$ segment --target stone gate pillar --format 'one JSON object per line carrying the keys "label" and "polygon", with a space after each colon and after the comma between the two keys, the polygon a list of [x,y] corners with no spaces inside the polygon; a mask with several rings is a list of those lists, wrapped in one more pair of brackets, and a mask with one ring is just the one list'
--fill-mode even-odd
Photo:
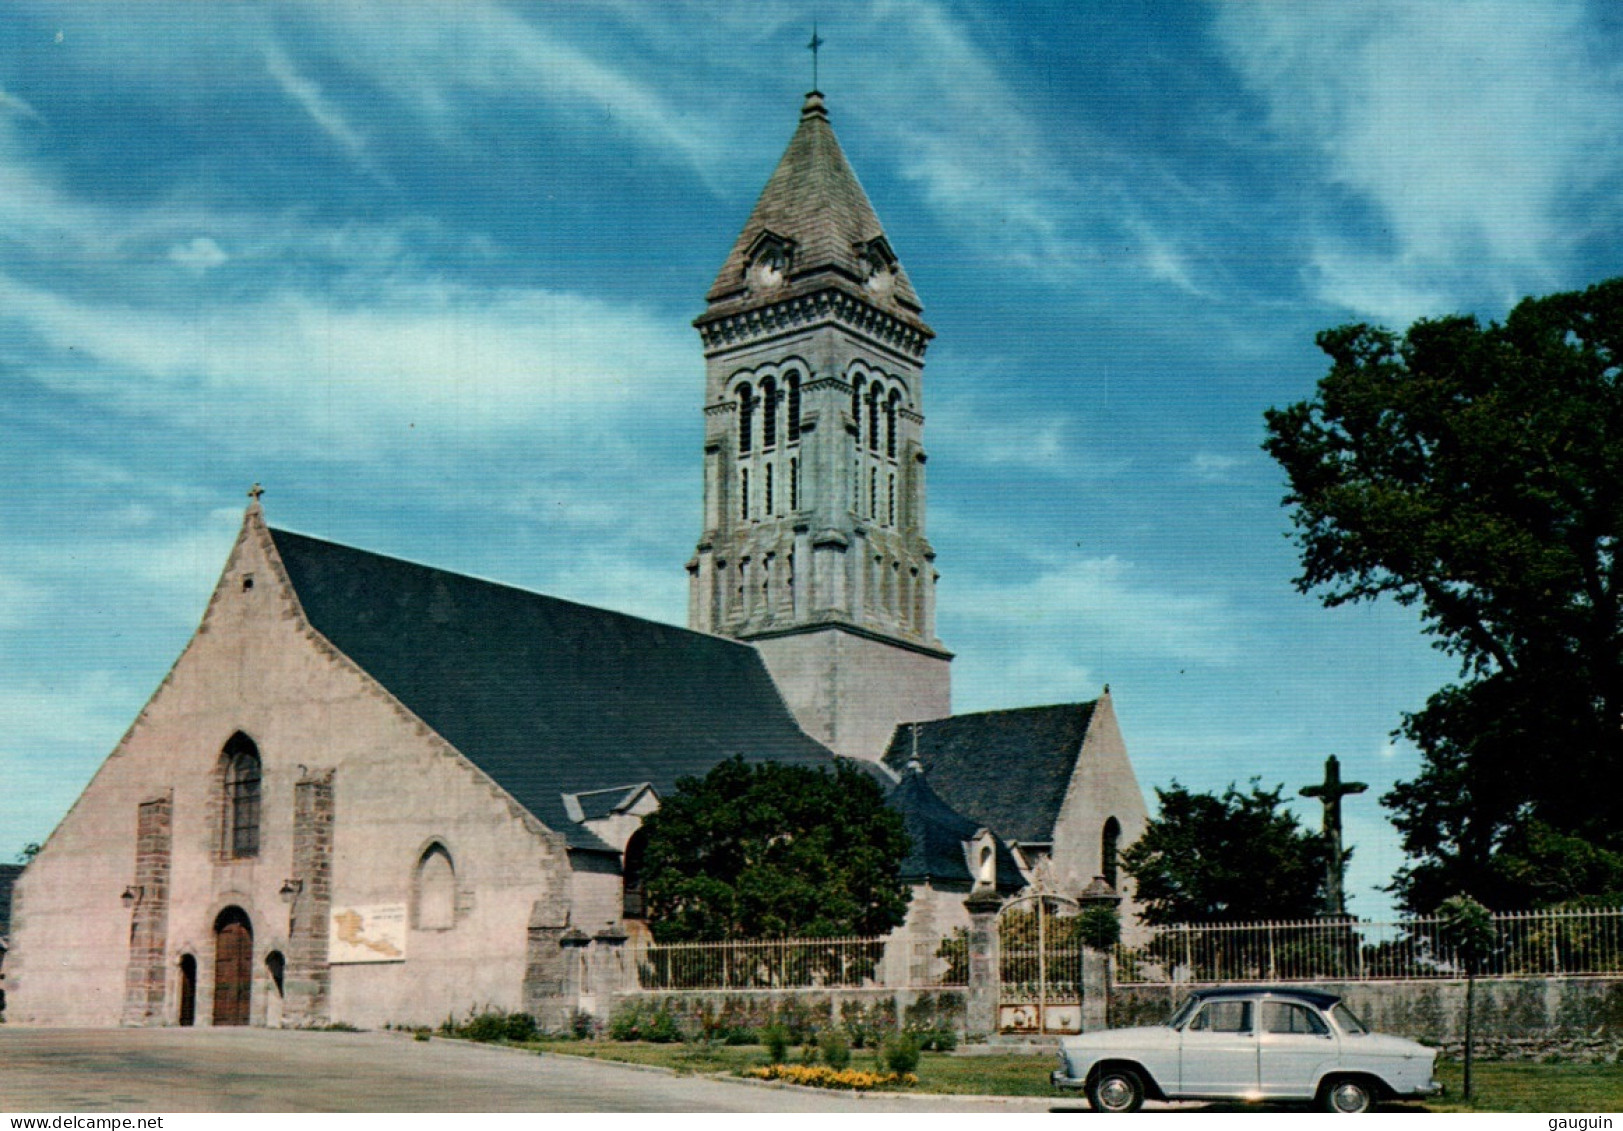
{"label": "stone gate pillar", "polygon": [[[1083,943],[1081,947],[1082,996],[1081,1009],[1081,1024],[1083,1033],[1109,1028],[1114,948],[1098,949]],[[1079,902],[1084,912],[1093,907],[1104,907],[1119,911],[1121,897],[1103,877],[1096,877],[1081,894]]]}
{"label": "stone gate pillar", "polygon": [[990,1037],[998,1030],[999,946],[997,916],[1003,902],[994,889],[988,888],[972,892],[965,902],[971,921],[968,937],[968,986],[966,996],[966,1037]]}

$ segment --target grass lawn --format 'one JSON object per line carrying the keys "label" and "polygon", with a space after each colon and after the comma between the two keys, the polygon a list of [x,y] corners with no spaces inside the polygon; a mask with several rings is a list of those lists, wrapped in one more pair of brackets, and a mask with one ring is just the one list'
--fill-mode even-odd
{"label": "grass lawn", "polygon": [[[942,1053],[923,1053],[917,1073],[921,1082],[909,1090],[948,1094],[985,1094],[1031,1096],[1061,1096],[1048,1082],[1048,1075],[1057,1062],[1054,1056],[1030,1055],[955,1056]],[[659,1066],[687,1073],[737,1072],[768,1063],[763,1046],[718,1046],[708,1051],[699,1046],[583,1041],[538,1041],[524,1046],[541,1051]],[[869,1050],[852,1050],[851,1067],[864,1070],[878,1067]],[[800,1048],[791,1048],[787,1063],[800,1063]]]}
{"label": "grass lawn", "polygon": [[[1473,1066],[1474,1102],[1462,1101],[1463,1065],[1456,1061],[1444,1061],[1437,1070],[1447,1089],[1446,1097],[1423,1104],[1425,1110],[1590,1113],[1623,1111],[1623,1068],[1617,1065],[1478,1063]],[[1047,1079],[1056,1059],[1046,1055],[957,1055],[925,1052],[918,1067],[919,1084],[911,1090],[935,1093],[1065,1097],[1083,1104],[1081,1096],[1052,1089]],[[612,1042],[540,1041],[525,1046],[540,1051],[658,1066],[684,1073],[732,1073],[767,1063],[762,1046],[718,1046],[708,1051],[698,1046]],[[852,1050],[852,1068],[875,1068],[874,1056],[865,1050]],[[791,1049],[787,1062],[800,1063],[800,1049]],[[1423,1106],[1412,1102],[1403,1106],[1413,1109]]]}
{"label": "grass lawn", "polygon": [[1446,1085],[1445,1098],[1427,1103],[1429,1110],[1570,1113],[1579,1114],[1623,1111],[1623,1068],[1615,1064],[1549,1064],[1478,1062],[1473,1064],[1473,1102],[1463,1102],[1463,1063],[1453,1060],[1439,1064],[1438,1076]]}

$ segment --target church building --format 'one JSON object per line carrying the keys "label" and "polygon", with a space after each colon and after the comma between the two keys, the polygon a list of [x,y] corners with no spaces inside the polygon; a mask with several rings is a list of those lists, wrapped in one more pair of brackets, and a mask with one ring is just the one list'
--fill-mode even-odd
{"label": "church building", "polygon": [[571,973],[571,947],[646,936],[640,884],[641,822],[685,778],[733,757],[815,767],[857,758],[887,782],[914,842],[902,874],[915,893],[908,931],[945,933],[967,921],[961,902],[969,891],[1078,893],[1097,876],[1116,886],[1115,853],[1141,833],[1147,816],[1107,692],[1088,703],[952,716],[949,652],[936,637],[936,555],[925,534],[924,353],[932,335],[913,287],[833,133],[821,93],[807,95],[797,130],[713,284],[697,326],[705,355],[702,533],[689,565],[689,627],[677,628],[368,552],[268,525],[257,488],[199,627],[167,676],[15,885],[4,971],[8,1022],[57,1025],[428,1024],[484,1006],[531,1013],[554,1028],[587,1003]]}

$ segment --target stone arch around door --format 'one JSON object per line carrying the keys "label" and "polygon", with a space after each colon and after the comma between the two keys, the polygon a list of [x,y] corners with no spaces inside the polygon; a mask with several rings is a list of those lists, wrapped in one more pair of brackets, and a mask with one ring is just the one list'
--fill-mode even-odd
{"label": "stone arch around door", "polygon": [[233,905],[225,908],[216,916],[213,926],[214,948],[214,986],[212,1024],[216,1026],[245,1026],[249,1024],[255,965],[253,959],[253,928],[248,914],[240,907]]}

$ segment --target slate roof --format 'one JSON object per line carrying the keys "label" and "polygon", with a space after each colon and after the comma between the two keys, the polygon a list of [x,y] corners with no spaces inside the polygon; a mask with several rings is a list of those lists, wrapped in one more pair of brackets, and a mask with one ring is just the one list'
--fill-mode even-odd
{"label": "slate roof", "polygon": [[[959,715],[938,720],[897,726],[883,762],[898,773],[916,756],[921,763],[929,783],[941,799],[964,816],[995,831],[1000,837],[1023,843],[1048,843],[1097,701]],[[913,728],[917,729],[915,754]]]}
{"label": "slate roof", "polygon": [[[742,290],[748,251],[764,230],[795,243],[789,283],[833,270],[861,284],[868,274],[856,248],[884,235],[880,221],[841,148],[829,122],[821,93],[813,92],[806,97],[798,127],[707,296],[711,304],[724,301]],[[903,314],[915,320],[922,307],[909,279],[898,262],[893,295]]]}
{"label": "slate roof", "polygon": [[12,889],[24,866],[20,864],[0,864],[0,936],[9,935],[12,901]]}
{"label": "slate roof", "polygon": [[667,796],[681,777],[702,775],[720,761],[741,753],[746,759],[826,767],[834,756],[798,728],[755,650],[747,645],[395,559],[281,530],[269,531],[306,616],[314,628],[549,827],[565,835],[571,847],[605,850],[604,842],[569,818],[562,796],[648,783]]}
{"label": "slate roof", "polygon": [[[888,804],[902,815],[912,848],[900,866],[900,878],[910,883],[929,879],[973,883],[974,876],[964,847],[983,827],[947,805],[930,786],[923,772],[906,771],[888,796]],[[1024,886],[1024,881],[1009,849],[997,838],[997,888],[1014,892]]]}

